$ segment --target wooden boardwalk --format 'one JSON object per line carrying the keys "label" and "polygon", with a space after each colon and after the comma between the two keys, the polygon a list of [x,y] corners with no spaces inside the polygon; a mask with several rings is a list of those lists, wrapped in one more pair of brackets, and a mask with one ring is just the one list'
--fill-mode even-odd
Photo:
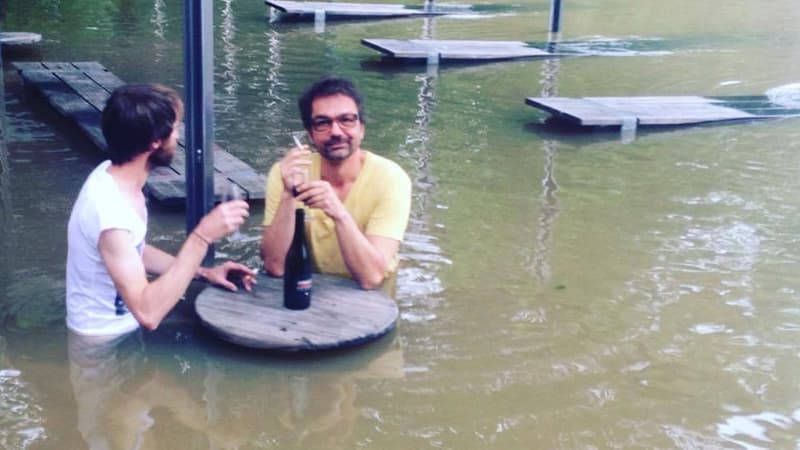
{"label": "wooden boardwalk", "polygon": [[[101,112],[111,91],[125,83],[97,62],[14,62],[15,67],[28,87],[37,90],[55,110],[75,123],[86,136],[104,152],[107,147],[101,128]],[[266,178],[242,161],[216,146],[214,152],[214,188],[216,200],[221,200],[229,180],[239,186],[244,198],[250,201],[264,199]],[[183,205],[186,196],[185,185],[185,156],[182,137],[179,148],[170,166],[154,168],[144,188],[147,195],[162,204],[173,205]]]}
{"label": "wooden boardwalk", "polygon": [[526,58],[559,57],[565,55],[558,53],[553,53],[533,47],[522,41],[487,41],[465,40],[444,40],[422,39],[407,40],[370,38],[361,40],[362,44],[393,58],[419,60],[426,59],[432,56],[438,56],[438,60],[471,61],[484,61]]}
{"label": "wooden boardwalk", "polygon": [[770,118],[800,116],[800,109],[794,109],[772,103],[764,96],[703,97],[699,96],[651,96],[649,97],[590,97],[578,98],[556,97],[530,97],[525,100],[527,104],[549,113],[556,119],[579,126],[596,127],[620,127],[631,122],[636,126],[673,126],[728,121],[765,119]]}
{"label": "wooden boardwalk", "polygon": [[[317,11],[324,11],[325,17],[342,19],[351,18],[380,18],[401,17],[442,15],[451,13],[454,11],[437,8],[426,10],[422,7],[414,8],[399,4],[346,3],[336,2],[321,2],[305,1],[301,2],[281,0],[264,0],[267,5],[289,16],[314,18]],[[469,11],[469,9],[460,9],[460,11]]]}

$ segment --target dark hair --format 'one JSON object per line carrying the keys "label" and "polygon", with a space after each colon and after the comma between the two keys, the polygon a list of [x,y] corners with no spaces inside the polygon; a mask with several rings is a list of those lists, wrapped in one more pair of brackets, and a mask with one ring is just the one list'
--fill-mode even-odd
{"label": "dark hair", "polygon": [[140,154],[146,152],[153,141],[165,139],[172,133],[174,124],[183,111],[182,101],[175,91],[165,86],[157,84],[124,85],[114,90],[108,99],[102,114],[102,131],[107,143],[108,154],[113,164],[119,165],[130,161]]}
{"label": "dark hair", "polygon": [[307,88],[298,100],[298,106],[303,124],[306,130],[310,130],[311,126],[312,103],[317,98],[333,96],[339,94],[349,97],[357,104],[359,120],[364,124],[366,121],[364,106],[364,99],[352,82],[346,79],[328,75],[322,77]]}

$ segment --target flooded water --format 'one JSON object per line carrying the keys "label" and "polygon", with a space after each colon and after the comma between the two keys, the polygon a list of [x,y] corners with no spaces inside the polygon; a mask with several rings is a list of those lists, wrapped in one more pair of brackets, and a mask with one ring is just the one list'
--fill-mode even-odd
{"label": "flooded water", "polygon": [[[310,81],[329,71],[353,78],[366,94],[369,119],[364,146],[399,162],[415,181],[412,218],[402,252],[396,297],[401,313],[396,331],[374,343],[350,351],[286,357],[239,349],[203,332],[185,303],[157,332],[138,334],[91,355],[67,338],[63,319],[66,218],[83,179],[101,158],[83,138],[23,88],[10,63],[19,60],[98,61],[128,82],[158,81],[182,89],[182,3],[163,0],[4,0],[0,6],[3,30],[41,33],[44,41],[32,48],[4,52],[0,191],[0,447],[19,449],[112,448],[270,449],[795,448],[800,445],[800,397],[797,366],[800,361],[800,127],[797,118],[640,132],[631,140],[614,133],[553,129],[524,99],[531,96],[762,95],[797,103],[800,66],[800,11],[795,0],[564,1],[561,37],[573,51],[595,56],[440,67],[388,65],[359,41],[363,38],[415,38],[547,41],[549,1],[485,2],[488,12],[471,16],[328,23],[322,31],[310,23],[271,22],[263,1],[215,1],[216,141],[256,169],[266,171],[300,126],[294,99]],[[149,242],[173,251],[183,241],[183,212],[151,206]],[[243,242],[221,245],[216,256],[243,259],[256,266],[262,206],[256,205]]]}

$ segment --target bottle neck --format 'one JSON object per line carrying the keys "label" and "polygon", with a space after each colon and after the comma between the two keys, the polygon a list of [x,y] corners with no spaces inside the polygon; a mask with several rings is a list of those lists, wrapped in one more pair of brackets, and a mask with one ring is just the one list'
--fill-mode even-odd
{"label": "bottle neck", "polygon": [[297,208],[295,211],[295,239],[305,235],[305,210],[302,208]]}

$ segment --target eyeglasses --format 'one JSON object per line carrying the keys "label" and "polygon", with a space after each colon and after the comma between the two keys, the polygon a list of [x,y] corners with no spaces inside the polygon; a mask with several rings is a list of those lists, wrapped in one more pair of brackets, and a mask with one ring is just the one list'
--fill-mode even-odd
{"label": "eyeglasses", "polygon": [[328,132],[331,130],[334,120],[341,128],[348,129],[355,127],[359,120],[358,114],[342,114],[333,119],[325,116],[319,116],[312,119],[311,124],[311,128],[314,132],[323,133]]}

